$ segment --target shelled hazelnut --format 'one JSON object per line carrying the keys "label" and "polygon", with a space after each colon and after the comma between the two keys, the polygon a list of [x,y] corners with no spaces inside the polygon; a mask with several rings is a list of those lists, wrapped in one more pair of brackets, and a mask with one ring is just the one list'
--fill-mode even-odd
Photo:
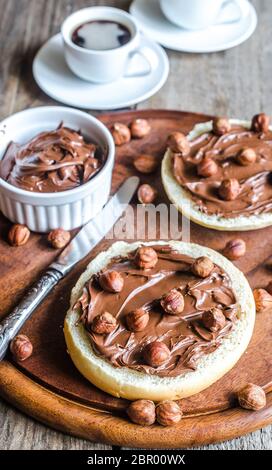
{"label": "shelled hazelnut", "polygon": [[147,327],[149,320],[149,315],[148,311],[143,308],[139,308],[137,309],[132,311],[127,314],[125,320],[126,320],[126,324],[129,330],[134,332],[138,332],[142,331]]}
{"label": "shelled hazelnut", "polygon": [[106,271],[99,276],[99,283],[103,290],[113,293],[118,293],[122,291],[124,284],[124,280],[121,274],[117,271]]}
{"label": "shelled hazelnut", "polygon": [[130,419],[133,423],[138,424],[144,426],[149,426],[155,423],[156,415],[155,410],[155,406],[154,401],[141,399],[142,400],[138,400],[131,402],[127,409],[127,414]]}
{"label": "shelled hazelnut", "polygon": [[268,310],[268,309],[272,308],[272,297],[267,290],[261,288],[259,289],[254,289],[253,293],[255,301],[256,307],[256,311],[259,312]]}
{"label": "shelled hazelnut", "polygon": [[162,342],[158,341],[154,341],[146,345],[143,351],[143,357],[146,363],[152,367],[156,368],[160,366],[166,362],[170,357],[170,351],[166,345]]}
{"label": "shelled hazelnut", "polygon": [[224,117],[216,117],[213,121],[213,131],[215,135],[220,136],[221,136],[227,133],[231,130],[231,125],[228,119]]}
{"label": "shelled hazelnut", "polygon": [[8,238],[9,244],[15,247],[21,246],[26,244],[30,236],[30,232],[27,226],[19,224],[14,224],[10,229],[8,233]]}
{"label": "shelled hazelnut", "polygon": [[144,269],[150,269],[154,268],[158,261],[158,256],[155,250],[151,247],[145,246],[140,246],[135,253],[134,262],[139,268]]}
{"label": "shelled hazelnut", "polygon": [[179,290],[175,289],[173,289],[163,296],[160,302],[161,305],[164,311],[168,314],[173,315],[177,315],[183,312],[184,308],[184,298],[182,294]]}
{"label": "shelled hazelnut", "polygon": [[140,172],[140,173],[147,174],[153,173],[157,169],[159,162],[157,157],[153,155],[149,154],[141,154],[135,159],[133,163],[136,170]]}
{"label": "shelled hazelnut", "polygon": [[247,383],[242,389],[238,391],[237,397],[241,407],[249,410],[258,411],[266,406],[266,396],[265,392],[262,387],[251,383]]}
{"label": "shelled hazelnut", "polygon": [[155,200],[157,196],[158,193],[156,189],[152,186],[148,184],[142,184],[138,189],[137,195],[138,199],[141,204],[152,204]]}
{"label": "shelled hazelnut", "polygon": [[250,148],[245,148],[247,149],[244,149],[238,154],[237,159],[238,163],[243,166],[248,166],[256,162],[257,156],[257,155],[254,149]]}
{"label": "shelled hazelnut", "polygon": [[214,264],[208,257],[204,256],[197,258],[192,265],[191,269],[194,274],[202,278],[208,277],[211,273],[214,268]]}
{"label": "shelled hazelnut", "polygon": [[26,335],[20,334],[19,334],[11,341],[10,346],[10,350],[15,360],[19,361],[23,361],[29,358],[32,354],[33,350],[33,346],[30,340]]}
{"label": "shelled hazelnut", "polygon": [[115,329],[117,325],[117,321],[115,317],[108,312],[105,312],[101,314],[96,316],[93,320],[91,324],[91,329],[94,333],[102,335],[105,335],[110,333],[115,330]]}
{"label": "shelled hazelnut", "polygon": [[213,159],[209,158],[204,158],[197,166],[197,174],[206,178],[209,177],[210,177],[216,174],[218,170],[218,166],[216,162]]}
{"label": "shelled hazelnut", "polygon": [[256,132],[268,132],[270,123],[270,117],[264,113],[259,113],[252,118],[252,122],[251,129]]}
{"label": "shelled hazelnut", "polygon": [[120,146],[130,142],[131,138],[131,134],[130,130],[127,125],[120,123],[116,123],[112,125],[111,132],[116,146]]}
{"label": "shelled hazelnut", "polygon": [[246,251],[246,244],[244,240],[242,239],[236,238],[238,239],[229,240],[226,244],[223,250],[223,255],[227,257],[227,258],[231,260],[235,260],[245,255]]}
{"label": "shelled hazelnut", "polygon": [[146,136],[150,133],[151,129],[151,127],[149,123],[146,119],[142,119],[138,118],[134,120],[133,120],[130,126],[130,129],[132,137],[135,138],[140,139]]}
{"label": "shelled hazelnut", "polygon": [[59,228],[52,231],[48,234],[48,240],[52,247],[58,249],[64,248],[68,243],[70,240],[71,236],[69,232],[61,228]]}
{"label": "shelled hazelnut", "polygon": [[187,138],[183,133],[179,132],[172,132],[168,137],[167,141],[167,145],[172,152],[175,153],[179,153],[185,156],[189,155],[190,151],[190,144]]}
{"label": "shelled hazelnut", "polygon": [[163,425],[164,426],[171,426],[175,425],[181,421],[183,413],[178,403],[174,401],[168,400],[159,403],[156,407],[156,418],[159,424]]}
{"label": "shelled hazelnut", "polygon": [[231,201],[235,200],[238,196],[240,192],[240,186],[239,181],[235,178],[231,178],[223,180],[219,188],[219,194],[222,199],[227,201]]}
{"label": "shelled hazelnut", "polygon": [[202,322],[204,326],[204,327],[213,332],[220,331],[224,326],[226,322],[225,316],[222,311],[221,309],[214,307],[209,310],[204,312],[202,316]]}

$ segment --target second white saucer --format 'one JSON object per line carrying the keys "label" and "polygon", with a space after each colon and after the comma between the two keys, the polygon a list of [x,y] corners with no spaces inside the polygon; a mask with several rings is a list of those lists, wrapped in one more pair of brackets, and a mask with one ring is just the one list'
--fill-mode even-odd
{"label": "second white saucer", "polygon": [[[67,105],[73,106],[79,108],[94,110],[113,110],[128,107],[147,99],[158,91],[163,86],[167,79],[169,71],[169,64],[167,56],[163,49],[152,40],[142,36],[141,41],[141,47],[147,47],[152,57],[153,66],[150,74],[143,76],[122,78],[112,83],[104,84],[96,84],[81,79],[75,76],[70,70],[66,64],[64,57],[62,39],[61,34],[57,34],[51,38],[41,47],[36,56],[33,63],[33,74],[36,81],[40,88],[48,95],[52,98]],[[146,63],[141,63],[141,57],[135,55],[135,60],[131,67],[130,72],[137,71],[146,68]]]}
{"label": "second white saucer", "polygon": [[137,19],[142,32],[163,46],[173,50],[195,53],[205,53],[225,50],[240,44],[249,38],[255,30],[257,23],[257,16],[254,7],[246,0],[237,0],[243,15],[239,21],[232,23],[220,24],[212,26],[204,30],[197,31],[187,30],[176,26],[166,19],[162,12],[159,4],[159,0],[134,0],[130,8],[130,13]]}

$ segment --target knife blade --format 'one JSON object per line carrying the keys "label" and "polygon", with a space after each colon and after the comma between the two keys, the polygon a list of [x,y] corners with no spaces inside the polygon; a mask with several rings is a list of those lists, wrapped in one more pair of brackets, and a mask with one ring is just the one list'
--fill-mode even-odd
{"label": "knife blade", "polygon": [[32,286],[18,305],[0,324],[0,361],[4,358],[10,341],[14,338],[25,322],[31,315],[37,307],[59,281],[103,239],[123,213],[131,200],[139,183],[139,177],[130,177],[120,188],[104,207],[100,213],[83,227],[59,256],[47,269],[40,279]]}

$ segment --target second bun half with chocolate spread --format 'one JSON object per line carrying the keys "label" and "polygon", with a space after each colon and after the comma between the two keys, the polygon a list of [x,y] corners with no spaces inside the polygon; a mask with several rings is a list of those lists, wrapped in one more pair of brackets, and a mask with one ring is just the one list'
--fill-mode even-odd
{"label": "second bun half with chocolate spread", "polygon": [[[150,399],[155,401],[184,398],[202,391],[220,378],[234,366],[247,347],[252,335],[255,319],[255,304],[251,289],[244,275],[225,257],[211,249],[195,244],[176,241],[166,242],[157,241],[143,244],[138,241],[132,244],[117,242],[107,251],[100,253],[88,266],[72,290],[70,307],[64,323],[64,333],[69,354],[76,367],[90,382],[111,395],[128,399]],[[132,317],[127,313],[136,307],[138,316]],[[150,250],[139,251],[140,247],[148,247]]]}
{"label": "second bun half with chocolate spread", "polygon": [[[182,155],[183,149],[175,148],[170,141],[162,163],[161,173],[163,185],[169,199],[183,215],[200,225],[217,230],[228,231],[244,231],[257,229],[272,225],[272,151],[271,147],[272,139],[272,128],[269,124],[269,117],[262,113],[253,117],[252,121],[218,118],[212,121],[197,124],[185,139],[189,147],[186,154]],[[216,122],[223,128],[221,133],[216,128]]]}

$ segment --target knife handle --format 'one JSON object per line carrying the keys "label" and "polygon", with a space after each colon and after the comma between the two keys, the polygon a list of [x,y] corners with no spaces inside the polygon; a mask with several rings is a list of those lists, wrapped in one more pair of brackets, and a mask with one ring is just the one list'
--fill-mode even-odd
{"label": "knife handle", "polygon": [[0,361],[3,359],[6,353],[10,342],[16,335],[26,321],[41,302],[64,275],[58,271],[53,269],[48,269],[42,276],[29,290],[18,305],[15,308],[0,324]]}

